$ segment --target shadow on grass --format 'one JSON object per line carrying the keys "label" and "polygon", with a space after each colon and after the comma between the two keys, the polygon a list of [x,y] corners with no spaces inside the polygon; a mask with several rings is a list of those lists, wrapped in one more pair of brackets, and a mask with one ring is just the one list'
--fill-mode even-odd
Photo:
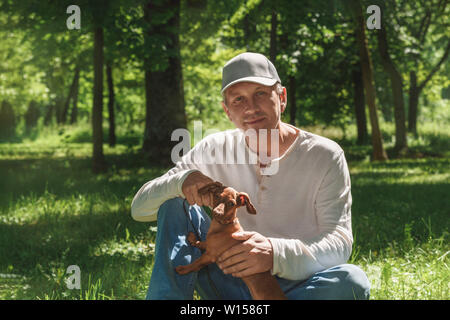
{"label": "shadow on grass", "polygon": [[113,155],[106,157],[109,167],[106,173],[94,175],[91,170],[91,158],[36,159],[32,158],[16,160],[0,160],[0,190],[6,190],[0,194],[0,212],[6,210],[16,201],[22,197],[33,195],[38,198],[46,192],[53,194],[60,198],[76,194],[95,194],[112,195],[120,199],[131,201],[129,198],[135,194],[144,183],[166,172],[167,168],[151,166],[145,163],[140,154],[141,153],[131,154]]}
{"label": "shadow on grass", "polygon": [[[30,279],[27,283],[31,285],[27,292],[19,289],[21,298],[35,298],[45,293],[66,289],[61,277],[66,277],[66,268],[70,265],[78,265],[84,274],[94,274],[102,279],[105,288],[113,289],[116,295],[128,289],[120,286],[131,278],[142,277],[143,272],[139,268],[149,269],[152,262],[151,247],[145,246],[154,241],[154,233],[148,229],[156,224],[136,222],[131,218],[130,209],[132,197],[145,182],[159,175],[167,169],[159,168],[146,168],[138,154],[125,155],[107,157],[107,161],[111,163],[110,170],[103,174],[95,175],[90,172],[91,161],[87,158],[0,160],[0,256],[0,273],[20,274]],[[148,279],[136,281],[137,284],[145,285]],[[98,248],[106,248],[111,250],[105,252]],[[122,296],[134,293],[128,292]],[[125,273],[137,273],[132,275]]]}
{"label": "shadow on grass", "polygon": [[[449,172],[450,159],[432,158],[430,159],[406,159],[384,162],[375,162],[356,165],[360,170],[352,175],[353,213],[353,224],[361,245],[367,249],[385,246],[392,241],[405,239],[404,230],[406,224],[412,224],[413,237],[424,240],[428,235],[429,229],[427,221],[431,220],[433,234],[441,236],[448,227],[448,216],[450,184],[442,182],[432,183],[398,183],[399,179],[414,176],[418,177]],[[107,161],[111,164],[108,172],[98,175],[92,174],[90,170],[90,159],[84,158],[5,160],[0,160],[0,188],[5,191],[0,196],[0,212],[7,210],[19,199],[30,197],[35,200],[47,193],[55,195],[57,199],[66,199],[78,194],[83,196],[96,195],[98,200],[121,203],[124,211],[119,221],[125,225],[135,223],[139,226],[147,226],[131,219],[129,208],[133,196],[145,182],[166,172],[167,168],[160,167],[150,168],[138,153],[108,156]],[[108,214],[94,216],[83,215],[84,219],[93,219],[90,223],[99,224],[103,218],[106,224],[115,223]],[[38,227],[30,226],[25,234]],[[411,173],[406,173],[408,169],[413,169]],[[78,220],[76,215],[72,218]]]}
{"label": "shadow on grass", "polygon": [[371,251],[379,251],[397,245],[401,248],[410,249],[411,245],[419,245],[425,243],[431,239],[448,239],[449,221],[448,217],[449,213],[450,201],[448,197],[450,193],[450,183],[433,183],[405,184],[399,183],[358,185],[358,176],[352,188],[353,203],[352,208],[352,216],[353,232],[356,238],[355,245],[359,247],[360,255],[366,255]]}
{"label": "shadow on grass", "polygon": [[39,265],[44,267],[61,264],[67,266],[73,264],[89,266],[90,269],[100,269],[105,265],[105,261],[95,251],[101,244],[110,241],[118,242],[127,241],[131,244],[137,241],[150,242],[154,240],[154,233],[149,230],[150,224],[140,223],[132,220],[127,212],[121,210],[98,213],[91,213],[57,215],[53,216],[48,215],[40,216],[35,219],[18,223],[0,222],[0,270],[7,270],[9,266],[13,266],[15,272],[22,274],[29,274]]}
{"label": "shadow on grass", "polygon": [[[106,156],[109,168],[105,174],[94,175],[91,171],[91,159],[87,157],[39,158],[29,158],[22,160],[0,160],[0,217],[20,214],[25,213],[25,221],[11,222],[0,220],[0,272],[10,272],[26,275],[32,278],[35,286],[44,286],[46,290],[34,289],[31,298],[56,287],[54,279],[64,275],[67,266],[76,264],[85,272],[102,275],[103,281],[111,281],[104,287],[126,286],[123,281],[113,281],[123,272],[138,270],[140,266],[151,264],[151,252],[133,253],[137,243],[148,243],[154,240],[154,235],[149,230],[150,224],[133,221],[129,210],[133,196],[144,183],[166,172],[168,168],[151,166],[139,152]],[[430,159],[409,159],[369,163],[354,163],[356,170],[352,177],[352,188],[353,202],[352,211],[353,229],[360,256],[367,255],[369,251],[382,250],[389,247],[395,242],[404,247],[412,239],[416,245],[425,242],[430,238],[448,237],[448,216],[450,184],[439,180],[433,183],[424,178],[437,174],[448,173],[450,159],[434,158]],[[46,214],[35,214],[21,211],[21,207],[28,211],[43,205],[48,206]],[[114,253],[97,251],[103,244],[122,247]],[[367,146],[353,151],[363,157],[367,156]],[[424,177],[423,182],[411,183],[409,176]],[[83,202],[80,209],[76,209],[77,202]],[[75,208],[73,214],[69,213],[71,206]],[[143,282],[129,280],[131,284]],[[129,244],[131,251],[124,249]],[[408,182],[400,182],[404,177]]]}
{"label": "shadow on grass", "polygon": [[[65,271],[71,265],[80,266],[83,294],[90,290],[96,281],[100,280],[102,285],[102,293],[118,298],[143,298],[142,294],[148,281],[153,261],[153,249],[149,244],[154,242],[155,233],[148,228],[154,224],[135,222],[123,208],[115,211],[57,215],[43,215],[29,221],[17,223],[0,222],[0,273],[19,275],[28,279],[14,289],[15,295],[21,299],[45,298],[47,294],[52,298],[63,299],[79,298],[80,290],[68,290],[65,281],[69,275]],[[143,287],[132,289],[126,285],[129,281],[133,287]],[[5,296],[0,289],[0,296]]]}

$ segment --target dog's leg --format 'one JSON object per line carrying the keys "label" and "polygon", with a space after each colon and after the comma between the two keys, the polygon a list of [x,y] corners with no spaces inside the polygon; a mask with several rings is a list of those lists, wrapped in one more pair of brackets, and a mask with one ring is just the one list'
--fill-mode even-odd
{"label": "dog's leg", "polygon": [[196,236],[193,232],[189,232],[187,238],[188,241],[190,245],[198,248],[203,251],[206,250],[206,241],[199,241]]}
{"label": "dog's leg", "polygon": [[242,278],[242,279],[247,285],[254,300],[285,300],[287,299],[279,284],[275,278],[271,275],[269,271],[264,272],[256,274],[246,277]]}
{"label": "dog's leg", "polygon": [[201,257],[192,263],[188,265],[183,266],[179,266],[175,268],[176,272],[183,275],[191,272],[195,272],[198,271],[205,266],[211,263],[215,262],[215,259],[210,256],[206,253],[204,253]]}

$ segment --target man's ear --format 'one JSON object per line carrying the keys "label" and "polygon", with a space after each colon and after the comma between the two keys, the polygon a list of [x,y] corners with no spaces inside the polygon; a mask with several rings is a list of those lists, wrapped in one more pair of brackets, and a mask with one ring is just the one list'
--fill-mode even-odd
{"label": "man's ear", "polygon": [[281,113],[283,113],[286,108],[287,104],[287,91],[285,87],[282,87],[283,93],[279,95],[280,99],[281,109]]}
{"label": "man's ear", "polygon": [[231,122],[232,120],[232,118],[231,117],[228,109],[223,100],[221,103],[224,110],[228,117]]}

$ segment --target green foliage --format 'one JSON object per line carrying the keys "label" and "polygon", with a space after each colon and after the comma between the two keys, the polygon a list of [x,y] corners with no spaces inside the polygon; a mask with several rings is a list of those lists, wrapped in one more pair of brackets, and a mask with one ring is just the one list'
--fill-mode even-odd
{"label": "green foliage", "polygon": [[[129,207],[133,195],[144,182],[165,172],[168,168],[150,167],[139,150],[143,139],[146,110],[145,69],[160,70],[168,66],[168,37],[162,37],[158,31],[172,15],[171,9],[153,13],[151,21],[145,22],[144,0],[120,1],[20,1],[2,0],[0,6],[0,177],[0,298],[59,299],[143,299],[151,272],[155,228],[130,220]],[[288,95],[296,93],[297,125],[308,130],[337,140],[344,148],[350,163],[353,188],[353,223],[355,242],[351,260],[367,271],[372,284],[372,297],[376,299],[448,299],[448,212],[450,137],[447,127],[450,121],[449,104],[450,64],[444,63],[423,89],[420,101],[418,136],[408,136],[410,152],[389,163],[370,163],[371,146],[355,146],[356,132],[354,117],[352,71],[358,59],[351,18],[341,1],[244,1],[185,0],[181,2],[180,34],[184,97],[188,128],[192,132],[194,121],[201,120],[203,128],[224,130],[232,127],[221,107],[221,69],[226,61],[241,52],[254,51],[270,56],[272,13],[277,17],[275,62],[284,86],[288,86],[290,77],[295,78],[295,87],[288,88]],[[440,7],[441,1],[396,1],[363,1],[363,7],[375,3],[381,5],[391,55],[404,80],[404,94],[408,95],[410,70],[417,73],[419,84],[425,80],[439,60],[448,41],[448,6]],[[110,171],[94,176],[89,172],[92,147],[91,115],[93,96],[92,27],[102,25],[105,32],[105,61],[112,66],[116,99],[116,147],[103,146]],[[381,130],[389,154],[394,144],[393,105],[389,81],[381,65],[374,31],[367,31],[373,61]],[[60,114],[77,66],[80,70],[78,102],[79,123],[71,126],[56,122],[55,116],[46,121],[51,106]],[[82,269],[82,290],[68,290],[65,285],[66,267],[77,263]],[[82,30],[67,30],[65,8],[76,3],[82,8]],[[105,107],[103,135],[106,139],[108,113]],[[40,113],[36,125],[31,120],[33,113]],[[282,119],[289,120],[289,105]]]}
{"label": "green foliage", "polygon": [[[313,125],[318,124],[340,126],[343,130],[354,122],[352,72],[357,55],[350,15],[338,0],[325,4],[315,1],[280,1],[276,5],[266,1],[182,1],[181,8],[180,35],[186,114],[190,124],[195,120],[202,120],[207,126],[226,127],[227,122],[220,105],[221,66],[234,55],[247,50],[270,54],[271,12],[276,12],[278,26],[276,35],[277,51],[275,63],[286,86],[290,75],[296,79],[296,88],[288,88],[288,95],[294,89],[298,108],[296,115],[298,125]],[[164,68],[167,62],[163,39],[154,36],[144,40],[145,31],[163,24],[172,15],[170,10],[153,14],[150,24],[145,22],[144,1],[135,0],[131,2],[111,1],[106,4],[83,1],[76,2],[82,7],[82,30],[68,31],[65,25],[67,0],[55,5],[50,2],[34,1],[23,2],[3,1],[0,6],[0,24],[5,27],[0,33],[3,45],[0,50],[0,96],[11,104],[19,118],[25,114],[31,100],[36,101],[42,118],[53,104],[59,111],[67,96],[75,67],[81,66],[78,106],[81,118],[89,118],[92,104],[92,25],[102,23],[105,29],[105,58],[113,67],[119,123],[129,127],[137,123],[144,125],[145,111],[144,60],[149,60],[156,69]],[[408,89],[409,73],[416,60],[419,83],[424,79],[441,55],[448,37],[445,30],[447,8],[438,7],[435,1],[426,4],[414,5],[401,0],[390,3],[379,3],[386,18],[383,22],[388,32],[388,41],[393,61],[399,65],[405,82],[405,94]],[[443,99],[441,91],[449,86],[448,63],[444,65],[425,88],[421,100],[422,105],[419,120],[448,120],[448,99]],[[377,95],[383,117],[388,123],[393,121],[392,97],[388,79],[379,61],[374,31],[368,31],[369,43],[373,55]],[[432,18],[421,46],[417,37],[421,23],[430,11]],[[288,120],[289,105],[283,119]]]}

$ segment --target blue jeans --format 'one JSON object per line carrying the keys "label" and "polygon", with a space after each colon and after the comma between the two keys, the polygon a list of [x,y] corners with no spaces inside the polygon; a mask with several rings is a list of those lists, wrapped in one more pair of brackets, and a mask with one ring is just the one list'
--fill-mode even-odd
{"label": "blue jeans", "polygon": [[[190,264],[201,256],[201,251],[187,243],[187,234],[191,231],[195,233],[194,228],[203,241],[206,237],[210,223],[210,218],[202,208],[196,205],[191,206],[181,198],[174,198],[163,203],[158,212],[157,219],[157,230],[154,266],[146,299],[153,300],[170,299],[179,300],[184,299],[188,300],[193,299],[193,293],[195,288],[202,299],[250,300],[251,296],[247,287],[241,279],[223,273],[215,264],[211,264],[197,272],[193,272],[186,275],[180,275],[175,272],[175,266]],[[275,277],[288,298],[296,300],[303,299],[311,300],[316,299],[369,299],[370,284],[365,273],[355,265],[343,264],[316,273],[306,280],[298,281]],[[188,213],[191,222],[187,217]]]}

